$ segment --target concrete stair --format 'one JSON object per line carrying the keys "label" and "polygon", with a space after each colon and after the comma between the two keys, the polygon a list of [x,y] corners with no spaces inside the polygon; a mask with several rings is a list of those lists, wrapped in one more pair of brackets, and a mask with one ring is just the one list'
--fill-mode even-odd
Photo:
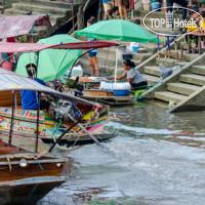
{"label": "concrete stair", "polygon": [[[136,11],[132,20],[135,23],[140,24],[140,25],[145,27],[144,24],[145,23],[148,28],[155,32],[160,33],[172,33],[174,32],[170,32],[169,28],[166,28],[164,25],[162,28],[158,27],[160,28],[155,27],[151,27],[151,22],[150,18],[159,18],[157,19],[165,18],[165,14],[164,11],[157,12],[157,11],[149,13],[149,12],[150,11],[140,10]],[[178,29],[174,31],[176,34],[180,34],[180,32]],[[175,15],[175,19],[177,16],[180,20],[181,18],[181,16],[179,15]],[[144,18],[148,13],[150,14],[145,18]]]}
{"label": "concrete stair", "polygon": [[[186,110],[196,109],[197,106],[205,109],[205,67],[203,64],[205,58],[205,54],[199,54],[194,52],[193,54],[188,52],[189,47],[183,38],[178,38],[176,41],[177,45],[175,46],[172,45],[170,53],[167,52],[166,55],[170,54],[169,58],[163,57],[165,53],[163,50],[161,51],[160,58],[155,57],[143,64],[139,66],[140,71],[148,81],[149,83],[155,85],[141,96],[148,99],[155,99],[156,102],[163,102],[163,104],[166,104],[170,112]],[[174,69],[174,73],[166,79],[162,81],[160,77],[160,71],[159,66],[171,68],[176,66],[181,68]],[[144,16],[149,12],[140,10],[139,12],[135,13],[135,18],[132,20],[142,25]],[[150,15],[150,17],[155,18],[159,18],[164,17],[164,12],[155,12]],[[180,49],[178,50],[174,48],[179,48],[179,45],[183,45],[183,51]],[[144,21],[150,26],[149,19]],[[163,27],[163,31],[156,30],[154,31],[161,32],[166,32]]]}
{"label": "concrete stair", "polygon": [[161,100],[165,102],[170,103],[172,100],[175,103],[180,103],[182,101],[187,99],[188,98],[184,95],[179,94],[167,91],[162,91],[158,92],[155,92],[154,95],[156,99]]}
{"label": "concrete stair", "polygon": [[[48,15],[50,18],[51,23],[53,27],[52,32],[55,32],[56,30],[70,21],[75,17],[78,5],[79,4],[73,4],[72,1],[61,1],[41,0],[36,0],[34,1],[21,1],[13,3],[11,8],[5,9],[4,14],[5,15],[26,15],[30,14],[35,15]],[[74,15],[73,17],[73,13],[74,11]]]}
{"label": "concrete stair", "polygon": [[192,108],[196,106],[197,106],[197,100],[195,101],[192,99],[198,99],[196,95],[200,95],[199,99],[204,103],[202,92],[205,87],[205,67],[202,65],[193,65],[193,66],[189,68],[186,72],[179,73],[178,75],[179,76],[174,78],[166,83],[166,80],[161,89],[159,89],[153,90],[153,98],[158,101],[161,101],[167,103],[167,107],[169,104],[170,111],[181,110],[186,106],[188,107],[190,101],[192,104],[191,103]]}
{"label": "concrete stair", "polygon": [[192,71],[192,73],[205,76],[205,66],[203,65],[195,65],[197,66],[193,66]]}
{"label": "concrete stair", "polygon": [[157,65],[164,64],[162,65],[171,66],[169,67],[174,66],[178,65],[182,67],[186,65],[187,63],[187,61],[183,61],[177,60],[173,58],[159,58],[161,59],[157,59],[156,62]]}
{"label": "concrete stair", "polygon": [[[135,18],[131,21],[138,24],[146,28],[145,25],[150,29],[155,32],[160,33],[162,33],[162,28],[152,27],[150,19],[143,19],[145,18],[140,16]],[[170,32],[169,28],[165,28],[165,26],[163,29],[163,33],[171,34],[173,32]],[[177,33],[177,32],[178,31],[174,32]]]}
{"label": "concrete stair", "polygon": [[[35,4],[45,6],[49,6],[59,8],[61,8],[66,9],[64,8],[70,9],[72,5],[72,0],[68,1],[70,0],[65,1],[67,2],[63,1],[58,1],[42,0],[35,0]],[[24,5],[26,3],[25,1]]]}
{"label": "concrete stair", "polygon": [[46,14],[58,14],[67,15],[69,11],[70,12],[72,11],[71,8],[60,8],[52,6],[39,5],[36,3],[31,3],[33,4],[27,3],[15,3],[12,5],[12,9],[13,8],[17,10],[28,11],[37,12],[41,14],[43,13]]}
{"label": "concrete stair", "polygon": [[[161,74],[159,66],[162,64],[166,67],[170,67],[171,68],[177,65],[181,66],[179,67],[181,68],[186,65],[189,61],[188,60],[192,57],[188,58],[187,57],[187,61],[183,61],[177,60],[173,58],[160,58],[160,62],[157,57],[152,61],[144,66],[140,68],[140,71],[144,76],[147,80],[150,85],[154,85],[159,82],[160,82],[161,78],[160,79]],[[101,69],[106,70],[114,69],[115,67],[116,50],[117,49],[113,48],[106,49],[108,48],[104,49],[99,49],[98,60],[99,58],[99,65]],[[149,52],[150,48],[152,48],[152,47],[151,43],[148,47],[144,48],[143,49],[142,53],[138,53],[134,56],[133,60],[136,64],[138,68],[138,64],[142,63],[153,56],[153,53]],[[84,67],[89,67],[89,63],[88,59],[84,60],[83,59],[83,63]],[[118,67],[119,65],[119,71],[122,70],[122,60],[119,60]],[[119,56],[121,56],[121,54],[119,51]],[[155,52],[156,54],[156,49]]]}
{"label": "concrete stair", "polygon": [[[5,10],[4,15],[26,15],[30,12],[28,11],[20,10],[12,8],[7,9]],[[64,15],[52,14],[48,14],[48,15],[50,19],[51,25],[54,26],[58,21],[62,21],[65,17]],[[36,15],[43,14],[45,13],[33,12],[32,11],[32,15]]]}
{"label": "concrete stair", "polygon": [[[100,53],[99,51],[98,58],[98,63],[101,73],[114,72],[115,66],[115,57],[111,59],[109,55],[108,57],[100,55]],[[89,73],[90,68],[88,55],[86,55],[80,59],[80,61],[82,65],[83,69],[84,68],[88,74]],[[121,58],[118,62],[118,71],[121,72],[122,72],[123,68],[122,66],[122,62]],[[139,60],[134,60],[133,62],[137,65],[141,63],[142,61],[138,59]]]}
{"label": "concrete stair", "polygon": [[150,75],[160,77],[161,75],[160,71],[159,66],[145,66],[144,69],[144,73]]}
{"label": "concrete stair", "polygon": [[[100,70],[103,76],[103,73],[114,73],[116,57],[116,48],[114,47],[110,47],[112,48],[108,48],[98,49],[98,62]],[[133,57],[133,61],[136,65],[137,66],[145,60],[152,56],[154,54],[150,51],[154,48],[150,48],[152,49],[141,47],[139,53],[138,53]],[[90,70],[89,66],[90,68],[89,62],[88,55],[84,55],[80,60],[83,67],[86,71],[88,74]],[[122,54],[121,50],[119,50],[118,55],[118,69],[119,73],[121,73],[123,69],[122,64],[123,63]]]}
{"label": "concrete stair", "polygon": [[154,60],[156,61],[144,66],[140,70],[141,73],[145,75],[144,76],[147,80],[150,85],[154,85],[159,82],[160,82],[161,73],[160,68],[161,65],[167,67],[171,69],[175,67],[176,66],[180,66],[180,68],[181,68],[187,64],[188,62],[183,61],[179,61],[171,58],[160,58],[160,61],[158,58]]}
{"label": "concrete stair", "polygon": [[[149,14],[149,18],[164,18],[165,16],[165,15],[164,11],[153,11]],[[140,9],[140,10],[135,11],[134,14],[134,18],[136,18],[140,16],[143,17],[144,17],[151,11],[148,11]],[[175,16],[180,18],[182,16],[180,15],[176,15],[176,14],[175,12]]]}
{"label": "concrete stair", "polygon": [[160,81],[160,77],[158,77],[146,74],[143,74],[144,78],[147,80],[149,85],[154,85]]}
{"label": "concrete stair", "polygon": [[205,85],[205,76],[202,76],[194,74],[190,73],[192,74],[184,74],[180,75],[180,82],[188,83],[189,84],[201,86]]}
{"label": "concrete stair", "polygon": [[168,83],[167,86],[167,90],[172,92],[181,94],[186,95],[190,95],[194,92],[198,90],[201,87],[197,86],[188,84],[179,82],[175,83]]}

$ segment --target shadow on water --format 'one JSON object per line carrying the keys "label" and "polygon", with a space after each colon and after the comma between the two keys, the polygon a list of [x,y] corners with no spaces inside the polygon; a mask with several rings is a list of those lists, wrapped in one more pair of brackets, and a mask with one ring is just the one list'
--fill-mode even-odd
{"label": "shadow on water", "polygon": [[68,153],[63,154],[74,158],[76,162],[76,167],[70,180],[60,187],[51,192],[41,203],[45,202],[48,198],[60,205],[68,204],[101,205],[168,205],[184,204],[189,205],[198,204],[205,204],[205,198],[204,194],[205,190],[205,153],[204,149],[205,141],[205,130],[204,125],[205,117],[204,112],[186,113],[170,114],[163,108],[156,106],[151,103],[141,104],[131,107],[116,108],[111,110],[111,115],[115,114],[117,118],[108,124],[106,129],[118,135],[118,136],[109,142],[104,144],[111,152],[106,152],[96,145],[87,145]]}

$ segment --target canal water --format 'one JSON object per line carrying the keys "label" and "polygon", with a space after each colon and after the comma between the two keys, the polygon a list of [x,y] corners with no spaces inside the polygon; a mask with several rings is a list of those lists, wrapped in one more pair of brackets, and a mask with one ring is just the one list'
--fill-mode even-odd
{"label": "canal water", "polygon": [[39,204],[74,205],[78,205],[82,204],[89,205],[188,205],[205,205],[205,128],[204,124],[205,120],[205,112],[190,112],[174,114],[168,113],[164,108],[152,103],[139,104],[134,107],[112,108],[109,114],[115,117],[108,124],[106,129],[118,136],[108,142],[103,144],[103,148],[95,144],[83,146],[75,150],[60,153],[65,156],[71,156],[75,161],[75,168],[69,181],[49,193]]}

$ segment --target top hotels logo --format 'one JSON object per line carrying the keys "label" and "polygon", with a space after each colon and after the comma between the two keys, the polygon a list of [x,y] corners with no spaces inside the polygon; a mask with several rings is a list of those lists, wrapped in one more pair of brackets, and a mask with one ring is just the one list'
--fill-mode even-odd
{"label": "top hotels logo", "polygon": [[[165,11],[163,15],[158,15],[156,14],[161,14],[158,9],[152,11],[147,14],[143,19],[143,23],[146,28],[150,31],[158,35],[163,36],[177,36],[182,35],[179,31],[183,30],[187,31],[186,32],[182,34],[190,34],[198,31],[200,28],[199,22],[204,20],[202,16],[197,12],[191,9],[186,8],[182,7],[177,7],[177,9],[170,7],[163,7],[159,9],[161,10]],[[180,11],[186,12],[187,14],[191,14],[189,19],[184,20],[179,16]]]}

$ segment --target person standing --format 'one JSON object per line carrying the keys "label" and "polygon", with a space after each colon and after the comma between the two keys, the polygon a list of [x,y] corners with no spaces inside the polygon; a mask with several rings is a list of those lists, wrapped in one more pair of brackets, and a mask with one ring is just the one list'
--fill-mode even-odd
{"label": "person standing", "polygon": [[112,0],[101,0],[103,5],[104,15],[104,19],[106,20],[111,18],[109,11],[110,13],[110,11],[114,5]]}
{"label": "person standing", "polygon": [[[98,59],[97,57],[98,51],[97,49],[91,49],[88,53],[89,59],[91,70],[91,75],[94,76],[98,77],[99,75]],[[95,17],[91,17],[87,22],[87,26],[89,26],[95,23],[96,23],[96,21]],[[90,38],[87,40],[92,41],[95,39]]]}
{"label": "person standing", "polygon": [[126,6],[127,6],[128,3],[129,5],[129,0],[115,0],[117,6],[118,6],[120,17],[122,19],[128,19],[128,15]]}

